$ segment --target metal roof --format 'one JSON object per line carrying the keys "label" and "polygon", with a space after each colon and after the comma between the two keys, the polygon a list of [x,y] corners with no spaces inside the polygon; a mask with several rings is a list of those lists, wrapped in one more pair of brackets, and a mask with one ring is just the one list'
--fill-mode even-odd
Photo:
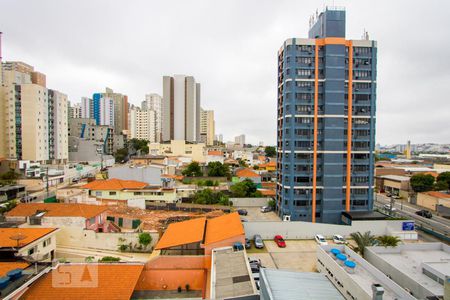
{"label": "metal roof", "polygon": [[324,274],[319,273],[299,272],[262,268],[260,281],[265,281],[261,283],[261,289],[265,288],[265,291],[261,291],[261,295],[265,294],[266,291],[270,300],[304,300],[325,300],[343,300],[344,298],[340,293],[326,277]]}

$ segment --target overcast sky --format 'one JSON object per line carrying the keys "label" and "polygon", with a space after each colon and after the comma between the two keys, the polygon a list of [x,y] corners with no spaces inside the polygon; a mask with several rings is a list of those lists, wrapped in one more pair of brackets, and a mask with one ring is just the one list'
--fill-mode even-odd
{"label": "overcast sky", "polygon": [[369,32],[370,38],[378,41],[377,141],[382,144],[405,143],[408,138],[414,143],[429,142],[450,143],[450,1],[279,1],[245,0],[166,1],[114,1],[72,0],[44,1],[0,0],[0,31],[3,31],[3,60],[22,60],[47,75],[47,87],[67,93],[71,102],[79,102],[80,98],[103,90],[107,86],[118,92],[127,94],[131,103],[139,104],[148,92],[162,93],[162,76],[177,74],[193,75],[202,85],[202,107],[215,110],[216,133],[223,133],[225,140],[230,140],[236,135],[243,133],[247,135],[247,142],[275,144],[276,132],[277,52],[285,39],[293,37],[307,37],[309,16],[317,10],[322,11],[324,4],[346,6],[347,39],[360,39],[365,28]]}

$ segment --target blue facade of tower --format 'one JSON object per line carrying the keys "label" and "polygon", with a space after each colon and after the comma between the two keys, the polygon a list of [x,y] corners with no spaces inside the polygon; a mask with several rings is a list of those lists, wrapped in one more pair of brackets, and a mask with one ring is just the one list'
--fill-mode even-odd
{"label": "blue facade of tower", "polygon": [[94,118],[96,121],[96,125],[100,125],[100,100],[102,96],[102,94],[98,93],[94,93],[93,96],[93,108]]}
{"label": "blue facade of tower", "polygon": [[[309,39],[290,39],[285,41],[278,54],[278,120],[277,133],[278,153],[277,160],[278,174],[277,197],[277,210],[281,217],[289,215],[292,220],[311,221],[327,223],[340,223],[341,213],[347,209],[351,211],[369,211],[373,209],[376,89],[376,60],[377,50],[375,41],[364,40],[352,41],[345,40],[345,10],[327,10],[318,16],[317,22],[310,28]],[[313,179],[314,169],[316,173],[316,180]]]}

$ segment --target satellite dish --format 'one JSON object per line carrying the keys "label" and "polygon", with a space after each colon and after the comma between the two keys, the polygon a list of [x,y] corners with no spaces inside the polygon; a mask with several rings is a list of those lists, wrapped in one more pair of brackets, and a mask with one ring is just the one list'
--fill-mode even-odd
{"label": "satellite dish", "polygon": [[[19,234],[11,236],[8,238],[17,242],[17,246],[15,247],[20,248],[20,241],[21,241],[27,238],[28,237],[21,233],[17,233]],[[18,250],[16,249],[13,247],[14,250]]]}

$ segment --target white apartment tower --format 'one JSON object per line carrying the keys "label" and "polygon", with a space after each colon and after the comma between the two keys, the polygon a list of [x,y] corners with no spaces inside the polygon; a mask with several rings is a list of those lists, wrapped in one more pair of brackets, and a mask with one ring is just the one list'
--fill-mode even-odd
{"label": "white apartment tower", "polygon": [[191,142],[200,142],[200,84],[195,82],[194,76],[175,75],[173,76],[163,76],[163,93],[162,116],[162,141],[177,140],[183,140]]}
{"label": "white apartment tower", "polygon": [[243,134],[240,135],[235,137],[235,144],[239,144],[242,148],[245,144],[245,135]]}
{"label": "white apartment tower", "polygon": [[162,128],[162,97],[159,95],[155,93],[150,93],[152,94],[148,94],[144,97],[147,98],[143,101],[141,106],[142,110],[153,110],[155,113],[155,134],[156,142],[160,142],[161,140]]}

